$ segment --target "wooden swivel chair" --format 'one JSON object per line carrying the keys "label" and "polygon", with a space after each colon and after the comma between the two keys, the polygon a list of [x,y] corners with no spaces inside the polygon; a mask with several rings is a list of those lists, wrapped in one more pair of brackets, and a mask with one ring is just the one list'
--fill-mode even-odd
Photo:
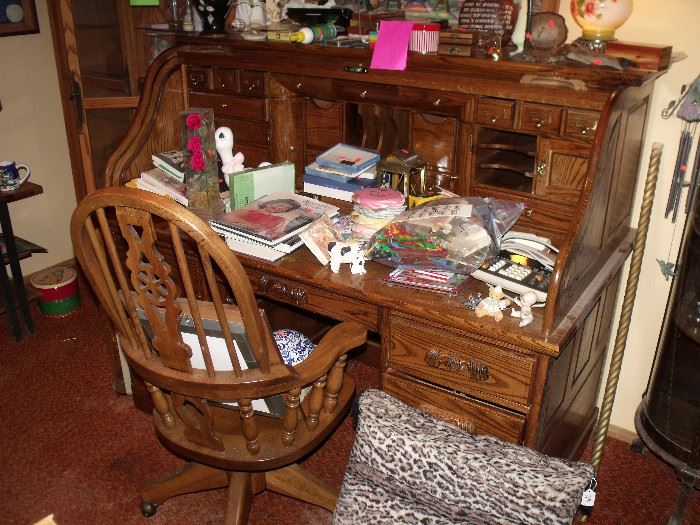
{"label": "wooden swivel chair", "polygon": [[[259,309],[247,276],[237,257],[203,220],[169,199],[137,190],[116,187],[95,191],[80,203],[72,216],[71,233],[77,258],[99,300],[113,322],[129,366],[143,378],[155,408],[153,412],[156,433],[165,446],[190,463],[169,479],[147,484],[141,489],[142,511],[147,516],[171,496],[228,486],[225,524],[246,523],[252,495],[268,489],[333,510],[337,493],[295,463],[317,447],[341,421],[354,396],[354,381],[344,371],[346,352],[366,342],[366,329],[354,322],[341,322],[326,333],[308,358],[293,367],[284,364],[264,312]],[[268,414],[276,399],[281,409],[277,415]],[[197,355],[203,363],[199,368],[192,363]],[[190,345],[182,340],[189,330]],[[216,364],[223,354],[225,365]]]}

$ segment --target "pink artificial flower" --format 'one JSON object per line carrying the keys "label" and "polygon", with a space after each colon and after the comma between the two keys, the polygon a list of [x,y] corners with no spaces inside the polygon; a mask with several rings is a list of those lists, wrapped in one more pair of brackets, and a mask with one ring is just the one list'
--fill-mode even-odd
{"label": "pink artificial flower", "polygon": [[190,137],[187,144],[187,149],[194,153],[201,153],[202,151],[201,137],[197,135],[193,135],[195,136]]}
{"label": "pink artificial flower", "polygon": [[201,115],[197,113],[190,113],[186,118],[186,124],[189,130],[194,130],[199,129],[202,123]]}
{"label": "pink artificial flower", "polygon": [[594,1],[587,1],[584,7],[584,10],[586,15],[591,15],[595,14],[596,10],[596,2]]}
{"label": "pink artificial flower", "polygon": [[192,168],[197,171],[203,171],[205,168],[205,162],[204,157],[201,151],[199,152],[194,152],[190,160],[190,164]]}

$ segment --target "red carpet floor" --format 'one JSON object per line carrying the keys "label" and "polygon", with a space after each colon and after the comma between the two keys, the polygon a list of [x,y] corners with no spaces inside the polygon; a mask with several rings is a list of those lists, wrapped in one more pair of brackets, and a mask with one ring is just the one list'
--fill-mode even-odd
{"label": "red carpet floor", "polygon": [[[114,394],[108,354],[109,338],[108,325],[88,294],[82,292],[82,307],[60,319],[44,316],[32,305],[37,334],[18,343],[12,341],[5,316],[0,316],[0,395],[2,411],[0,426],[0,524],[28,525],[53,512],[58,525],[217,524],[223,520],[224,494],[220,491],[181,496],[166,502],[150,520],[140,515],[138,489],[142,481],[169,473],[183,463],[160,446],[152,430],[151,417],[133,407],[131,398]],[[648,452],[642,455],[632,453],[624,442],[608,439],[599,481],[599,492],[593,516],[587,522],[593,525],[665,525],[672,511],[679,488],[672,469]],[[329,524],[329,512],[276,494],[264,493],[253,500],[250,521],[251,525]],[[329,441],[304,463],[306,467],[335,486],[339,486],[353,439],[352,423],[347,419]],[[360,391],[378,384],[378,372],[362,363],[351,363]],[[700,524],[700,494],[694,492],[686,513],[685,525]]]}

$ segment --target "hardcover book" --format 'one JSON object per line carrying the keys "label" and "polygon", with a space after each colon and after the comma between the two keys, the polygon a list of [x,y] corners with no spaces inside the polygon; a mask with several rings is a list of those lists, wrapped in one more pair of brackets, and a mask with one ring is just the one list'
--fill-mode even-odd
{"label": "hardcover book", "polygon": [[257,242],[247,238],[234,235],[230,236],[223,234],[225,242],[234,251],[246,255],[266,260],[271,262],[275,262],[304,244],[298,236],[293,237],[276,245],[271,246],[260,242]]}
{"label": "hardcover book", "polygon": [[158,168],[164,171],[168,174],[174,177],[181,182],[184,182],[185,177],[184,162],[184,156],[182,150],[173,150],[171,151],[163,152],[152,155],[153,165]]}
{"label": "hardcover book", "polygon": [[353,194],[357,191],[364,188],[372,187],[376,185],[376,181],[373,179],[355,178],[346,182],[317,176],[309,173],[305,173],[303,178],[304,182],[304,192],[320,196],[323,196],[340,200],[351,202]]}
{"label": "hardcover book", "polygon": [[338,181],[347,182],[354,180],[356,178],[376,180],[376,173],[375,164],[358,173],[353,175],[350,175],[337,169],[321,165],[316,162],[314,162],[305,167],[305,172],[309,174]]}
{"label": "hardcover book", "polygon": [[247,169],[240,172],[232,173],[229,178],[230,201],[232,210],[241,208],[269,194],[282,191],[294,192],[295,167],[290,161],[267,166]]}
{"label": "hardcover book", "polygon": [[316,157],[316,162],[321,165],[337,169],[348,174],[357,174],[366,169],[376,164],[380,159],[380,155],[376,151],[346,144],[339,143]]}
{"label": "hardcover book", "polygon": [[185,184],[176,178],[158,168],[155,168],[141,173],[141,179],[136,182],[136,186],[142,189],[163,195],[169,196],[184,206],[188,206],[187,190]]}
{"label": "hardcover book", "polygon": [[271,246],[297,235],[323,214],[332,216],[338,213],[338,207],[316,200],[289,192],[278,192],[266,196],[243,207],[232,211],[210,221],[211,226],[221,232],[228,232],[253,239]]}

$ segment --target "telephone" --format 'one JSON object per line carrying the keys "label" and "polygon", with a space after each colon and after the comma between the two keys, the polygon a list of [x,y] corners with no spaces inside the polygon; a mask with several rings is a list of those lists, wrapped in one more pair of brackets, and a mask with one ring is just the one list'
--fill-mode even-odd
{"label": "telephone", "polygon": [[521,294],[530,291],[536,292],[538,302],[545,302],[552,270],[555,262],[558,251],[550,239],[525,232],[509,231],[501,239],[501,252],[496,256],[486,260],[479,268],[470,275],[489,284],[501,286],[505,290]]}
{"label": "telephone", "polygon": [[550,239],[533,234],[511,230],[502,237],[501,244],[501,250],[526,257],[534,260],[546,267],[550,271],[552,270],[559,250],[553,245]]}

